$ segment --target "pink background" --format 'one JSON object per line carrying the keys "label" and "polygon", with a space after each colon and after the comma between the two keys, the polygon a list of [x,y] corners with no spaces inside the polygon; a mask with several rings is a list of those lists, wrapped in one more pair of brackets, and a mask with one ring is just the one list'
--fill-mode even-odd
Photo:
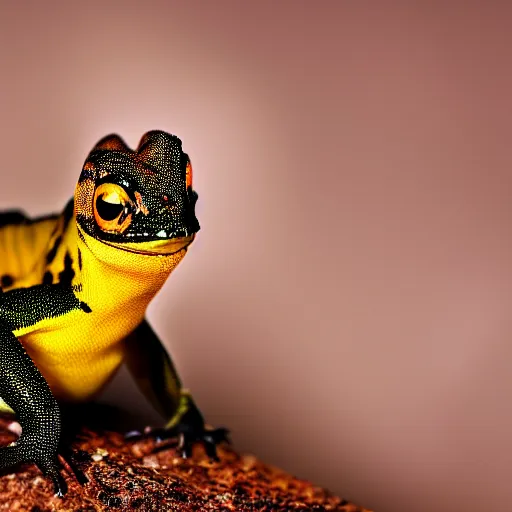
{"label": "pink background", "polygon": [[[1,2],[0,7],[0,149],[2,153],[0,207],[23,205],[32,215],[60,209],[71,194],[85,156],[99,138],[114,130],[134,146],[143,132],[156,127],[178,133],[192,158],[202,230],[189,254],[149,310],[150,320],[172,351],[183,376],[211,423],[231,426],[235,445],[379,512],[510,510],[512,453],[512,274],[511,13],[505,2],[415,2],[193,1],[181,2]],[[138,408],[152,414],[121,374],[106,399]]]}

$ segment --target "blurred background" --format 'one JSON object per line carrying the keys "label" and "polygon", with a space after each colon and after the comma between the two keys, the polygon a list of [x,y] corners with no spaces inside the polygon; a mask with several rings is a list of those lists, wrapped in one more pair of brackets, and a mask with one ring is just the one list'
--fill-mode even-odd
{"label": "blurred background", "polygon": [[[386,512],[507,510],[511,501],[510,470],[512,463],[512,326],[511,23],[512,10],[507,2],[437,2],[173,1],[89,2],[0,2],[0,94],[1,208],[22,206],[33,215],[61,209],[71,195],[85,157],[98,138],[117,131],[133,146],[147,129],[163,129],[179,135],[192,159],[201,231],[189,253],[149,309],[148,318],[171,351],[184,380],[212,425],[229,425],[236,446],[367,507]],[[148,422],[160,422],[122,370],[103,399],[136,411]]]}

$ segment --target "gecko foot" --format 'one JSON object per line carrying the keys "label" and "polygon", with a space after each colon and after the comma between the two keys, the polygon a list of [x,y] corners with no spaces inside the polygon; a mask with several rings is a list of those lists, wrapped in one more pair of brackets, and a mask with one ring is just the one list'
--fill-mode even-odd
{"label": "gecko foot", "polygon": [[[174,438],[178,440],[178,449],[183,458],[189,458],[192,454],[193,446],[198,443],[203,445],[207,455],[210,459],[219,460],[217,454],[217,445],[223,442],[231,444],[229,437],[229,430],[225,428],[212,428],[205,425],[204,419],[201,413],[190,396],[187,395],[186,409],[176,425],[171,423],[163,428],[156,428],[146,427],[143,433],[136,431],[128,432],[124,438],[130,441],[135,441],[146,438],[153,438],[158,444],[165,440]],[[160,447],[156,447],[154,451],[159,451]],[[164,449],[168,447],[167,444]]]}
{"label": "gecko foot", "polygon": [[33,463],[37,466],[44,476],[52,481],[54,488],[55,495],[62,498],[66,493],[68,487],[65,480],[60,473],[60,464],[57,456],[53,456],[49,454],[38,452],[29,445],[27,446],[22,440],[16,443],[0,449],[0,466],[2,470],[7,470],[24,463]]}
{"label": "gecko foot", "polygon": [[41,471],[45,477],[49,478],[52,482],[54,487],[54,493],[56,497],[63,498],[67,492],[68,488],[67,484],[65,480],[60,473],[59,468],[59,464],[57,460],[54,461],[50,460],[43,460],[45,461],[36,462],[36,464]]}
{"label": "gecko foot", "polygon": [[38,462],[36,464],[43,474],[52,481],[54,488],[55,496],[62,498],[67,492],[68,486],[65,479],[61,476],[60,468],[63,467],[69,474],[74,475],[79,484],[84,485],[89,481],[85,475],[76,465],[72,455],[65,458],[60,453],[61,460],[58,459],[54,462],[50,461]]}
{"label": "gecko foot", "polygon": [[[213,460],[218,461],[217,449],[217,445],[223,442],[231,444],[229,437],[229,430],[225,428],[218,428],[210,429],[204,426],[199,428],[184,424],[181,424],[176,427],[168,429],[166,428],[157,428],[145,427],[144,432],[136,431],[131,431],[125,434],[125,440],[135,442],[144,439],[154,439],[158,445],[170,439],[175,439],[178,445],[178,449],[182,458],[191,458],[193,447],[196,443],[200,443],[204,446],[207,456]],[[155,452],[168,447],[167,443],[164,447],[155,447]]]}
{"label": "gecko foot", "polygon": [[225,428],[208,429],[204,427],[201,429],[187,430],[181,432],[179,449],[183,458],[187,458],[191,457],[194,444],[198,443],[202,443],[209,458],[216,461],[220,460],[217,454],[217,445],[223,442],[230,443],[229,435],[229,431]]}
{"label": "gecko foot", "polygon": [[35,462],[38,467],[45,476],[51,480],[54,486],[55,496],[62,498],[67,492],[68,487],[66,481],[62,476],[60,470],[61,467],[65,469],[67,473],[73,476],[74,475],[79,484],[84,485],[89,481],[83,472],[76,463],[76,459],[77,455],[68,447],[64,447],[59,450],[59,455],[55,460],[51,459],[43,459],[45,460]]}

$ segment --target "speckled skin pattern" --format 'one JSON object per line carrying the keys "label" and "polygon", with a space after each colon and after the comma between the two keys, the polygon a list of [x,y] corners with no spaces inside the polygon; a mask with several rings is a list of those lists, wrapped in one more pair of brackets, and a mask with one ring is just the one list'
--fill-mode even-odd
{"label": "speckled skin pattern", "polygon": [[[66,314],[74,309],[88,311],[88,307],[74,296],[71,286],[55,285],[37,285],[29,289],[21,288],[0,294],[0,332],[1,348],[0,357],[2,372],[0,380],[0,396],[8,398],[10,407],[17,412],[19,421],[23,426],[23,435],[15,445],[3,448],[0,454],[0,467],[6,468],[28,460],[35,462],[43,472],[52,478],[60,489],[64,486],[57,470],[57,452],[60,433],[60,413],[58,405],[47,383],[13,333],[17,329],[35,324],[42,320]],[[34,392],[28,394],[27,383],[29,383]]]}
{"label": "speckled skin pattern", "polygon": [[131,150],[118,135],[109,135],[98,142],[85,161],[74,194],[62,214],[32,220],[19,211],[0,213],[0,411],[16,413],[23,432],[15,445],[0,449],[0,468],[7,468],[22,462],[33,462],[53,481],[56,493],[61,497],[66,491],[66,484],[60,476],[58,454],[63,452],[59,402],[80,403],[89,401],[97,395],[125,360],[143,392],[166,419],[165,428],[157,433],[161,437],[181,435],[183,456],[188,456],[195,442],[204,443],[209,457],[216,457],[216,444],[225,439],[226,431],[222,429],[207,429],[202,416],[188,391],[184,389],[170,358],[145,318],[146,307],[184,256],[200,227],[195,215],[196,192],[192,189],[192,169],[188,155],[182,151],[182,143],[177,137],[161,131],[152,131],[143,136],[137,149]]}

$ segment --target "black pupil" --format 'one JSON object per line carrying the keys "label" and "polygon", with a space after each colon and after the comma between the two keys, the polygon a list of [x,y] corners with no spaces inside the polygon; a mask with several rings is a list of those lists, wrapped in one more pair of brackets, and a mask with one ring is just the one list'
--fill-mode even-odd
{"label": "black pupil", "polygon": [[96,208],[98,213],[101,218],[107,221],[111,221],[117,218],[123,210],[124,205],[120,203],[111,203],[103,200],[102,196],[98,196],[96,203]]}

